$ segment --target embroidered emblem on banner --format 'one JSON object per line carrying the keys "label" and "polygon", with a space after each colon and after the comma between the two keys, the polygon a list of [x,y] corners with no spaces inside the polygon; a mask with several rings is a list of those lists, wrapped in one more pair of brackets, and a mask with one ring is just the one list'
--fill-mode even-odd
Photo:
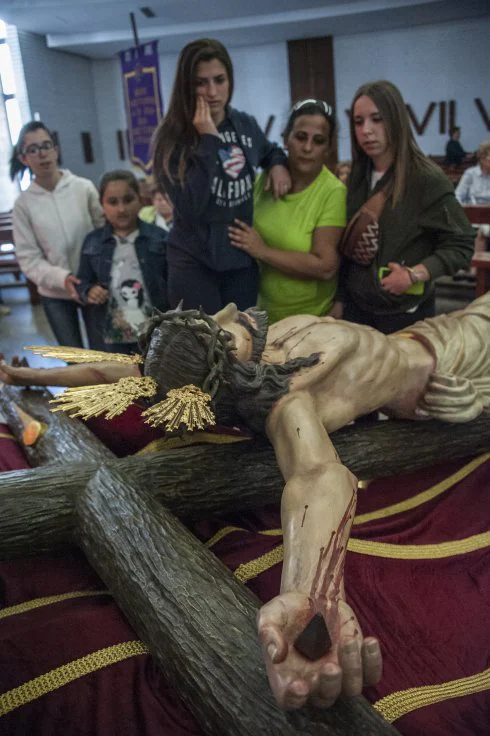
{"label": "embroidered emblem on banner", "polygon": [[238,146],[232,146],[227,149],[220,149],[218,153],[222,163],[225,174],[236,180],[245,164],[245,156],[242,149]]}

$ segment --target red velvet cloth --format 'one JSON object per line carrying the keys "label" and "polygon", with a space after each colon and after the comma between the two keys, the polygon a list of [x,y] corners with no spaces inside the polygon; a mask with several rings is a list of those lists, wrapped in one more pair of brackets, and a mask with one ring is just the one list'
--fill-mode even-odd
{"label": "red velvet cloth", "polygon": [[[83,676],[0,717],[0,733],[4,736],[123,736],[198,736],[202,731],[155,666],[150,655],[137,655]],[[0,694],[67,663],[103,648],[138,638],[111,597],[101,595],[62,601],[4,618],[0,628]],[[10,606],[39,597],[82,590],[106,589],[79,551],[67,551],[60,554],[0,563],[0,608]]]}
{"label": "red velvet cloth", "polygon": [[[134,403],[122,414],[111,420],[107,420],[103,417],[96,417],[85,422],[88,427],[116,456],[121,457],[137,453],[156,440],[162,440],[166,437],[164,430],[152,427],[141,419],[142,408]],[[196,432],[186,437],[195,444],[212,442],[214,436],[218,442],[220,436],[232,436],[249,438],[252,436],[249,430],[244,426],[231,428],[232,427],[215,426],[206,428],[205,432]]]}
{"label": "red velvet cloth", "polygon": [[23,469],[30,467],[26,457],[23,451],[16,441],[7,425],[0,423],[0,472]]}
{"label": "red velvet cloth", "polygon": [[[358,617],[364,634],[379,636],[384,659],[383,679],[377,687],[366,689],[365,694],[373,703],[391,693],[410,688],[437,684],[478,674],[490,666],[490,546],[479,550],[440,559],[393,559],[349,552],[346,559],[345,578],[347,597]],[[410,510],[353,527],[352,538],[397,545],[427,545],[459,540],[488,531],[488,492],[490,488],[490,460],[437,497]],[[487,736],[490,722],[490,691],[486,691],[432,704],[401,717],[394,725],[406,736]],[[280,527],[279,510],[270,508],[261,512],[199,523],[194,531],[204,541],[226,525],[244,527],[248,532],[233,531],[214,545],[213,550],[233,571],[245,561],[257,558],[281,544],[282,537],[260,535],[260,530]],[[376,480],[365,490],[359,490],[357,516],[398,503],[432,487],[464,465],[466,461],[459,461],[409,475]],[[280,584],[281,565],[277,564],[249,582],[249,587],[265,602],[277,593]]]}
{"label": "red velvet cloth", "polygon": [[[414,687],[432,685],[478,674],[489,667],[490,637],[490,557],[488,547],[439,559],[392,559],[349,551],[346,563],[346,586],[348,598],[358,616],[364,633],[380,637],[384,658],[384,674],[380,685],[365,692],[373,703],[388,694]],[[7,724],[6,734],[48,734],[61,732],[70,736],[103,736],[110,733],[147,736],[200,733],[197,727],[153,668],[149,657],[139,656],[87,676],[0,719],[0,730]],[[0,631],[0,684],[2,692],[63,662],[104,646],[137,638],[109,598],[99,597],[59,603],[2,620]],[[485,463],[440,495],[409,510],[353,527],[353,538],[392,544],[395,551],[405,545],[435,545],[488,532],[488,490],[490,486],[490,462]],[[0,565],[0,598],[2,607],[39,596],[101,585],[78,552],[61,555],[7,563]],[[486,736],[490,719],[489,690],[421,708],[400,718],[394,725],[406,736]],[[205,542],[225,526],[239,526],[247,531],[231,531],[212,548],[232,570],[282,544],[281,536],[264,536],[260,531],[280,526],[278,509],[270,508],[259,512],[209,520],[193,525],[193,531]],[[374,481],[367,490],[360,490],[357,516],[401,502],[438,483],[464,464],[460,461],[413,474]],[[281,564],[277,564],[250,581],[249,586],[265,602],[279,591]],[[61,731],[58,718],[66,719]]]}

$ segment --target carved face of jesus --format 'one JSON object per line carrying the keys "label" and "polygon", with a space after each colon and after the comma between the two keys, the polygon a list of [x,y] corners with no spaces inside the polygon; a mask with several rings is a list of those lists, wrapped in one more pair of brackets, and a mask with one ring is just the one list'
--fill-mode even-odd
{"label": "carved face of jesus", "polygon": [[250,360],[253,346],[252,337],[250,332],[242,322],[246,320],[251,322],[251,318],[247,314],[239,312],[235,304],[231,303],[225,307],[213,316],[214,321],[224,330],[231,334],[233,339],[235,350],[235,354],[238,359],[244,361]]}

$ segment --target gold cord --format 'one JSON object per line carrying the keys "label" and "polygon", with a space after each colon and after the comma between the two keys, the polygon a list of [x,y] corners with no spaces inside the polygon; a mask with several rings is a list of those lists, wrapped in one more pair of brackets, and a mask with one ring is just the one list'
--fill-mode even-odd
{"label": "gold cord", "polygon": [[434,685],[415,687],[393,693],[382,698],[372,705],[390,724],[409,713],[424,707],[440,702],[469,695],[490,689],[490,668],[469,677],[457,679]]}
{"label": "gold cord", "polygon": [[98,650],[92,653],[56,668],[0,695],[0,717],[65,685],[93,672],[131,657],[146,654],[150,650],[140,641],[134,640],[125,642]]}

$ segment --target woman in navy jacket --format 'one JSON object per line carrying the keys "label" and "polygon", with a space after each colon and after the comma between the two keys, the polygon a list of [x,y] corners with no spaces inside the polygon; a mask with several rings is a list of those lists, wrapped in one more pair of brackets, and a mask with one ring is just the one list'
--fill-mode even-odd
{"label": "woman in navy jacket", "polygon": [[167,114],[157,134],[154,161],[155,176],[163,185],[174,205],[174,223],[168,238],[168,294],[171,307],[175,307],[183,298],[185,309],[203,307],[207,313],[214,313],[233,300],[241,310],[255,305],[258,291],[258,271],[256,262],[247,254],[232,247],[229,240],[228,228],[237,218],[251,225],[253,218],[253,185],[256,167],[260,166],[269,172],[268,184],[276,198],[288,193],[291,185],[284,151],[268,141],[253,117],[233,109],[229,104],[233,91],[233,68],[228,52],[220,42],[209,39],[201,39],[187,45],[180,54],[173,92]]}

